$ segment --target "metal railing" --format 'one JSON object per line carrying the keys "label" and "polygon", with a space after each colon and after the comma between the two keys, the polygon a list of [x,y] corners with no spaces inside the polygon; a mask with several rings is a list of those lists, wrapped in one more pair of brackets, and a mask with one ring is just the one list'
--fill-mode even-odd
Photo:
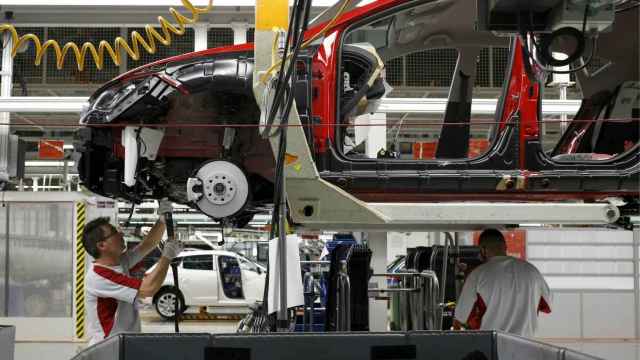
{"label": "metal railing", "polygon": [[401,273],[394,273],[374,274],[373,277],[399,278],[398,285],[383,289],[369,289],[369,293],[388,293],[396,297],[400,305],[400,327],[402,331],[417,330],[433,330],[441,328],[442,306],[438,299],[440,295],[440,287],[438,279],[434,271],[426,270],[419,273],[410,271]]}
{"label": "metal railing", "polygon": [[302,266],[309,266],[303,275],[304,312],[303,313],[303,328],[306,333],[314,330],[314,325],[315,321],[314,314],[316,310],[321,311],[326,309],[322,306],[316,307],[315,304],[316,299],[321,295],[320,286],[316,277],[316,275],[322,276],[322,266],[326,266],[330,265],[330,261],[319,261],[321,260],[312,261],[306,260],[308,261],[300,261]]}
{"label": "metal railing", "polygon": [[337,289],[337,300],[336,304],[337,310],[337,316],[336,331],[351,331],[351,288],[347,268],[347,261],[343,259],[340,263],[340,270],[338,274]]}

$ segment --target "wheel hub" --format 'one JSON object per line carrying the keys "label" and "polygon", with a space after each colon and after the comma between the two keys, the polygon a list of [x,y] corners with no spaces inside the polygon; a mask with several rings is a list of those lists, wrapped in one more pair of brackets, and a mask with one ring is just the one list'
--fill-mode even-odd
{"label": "wheel hub", "polygon": [[223,205],[232,201],[236,193],[237,186],[235,181],[227,175],[223,173],[216,173],[209,177],[205,181],[205,190],[204,194],[211,203],[219,205]]}
{"label": "wheel hub", "polygon": [[187,184],[187,192],[189,200],[195,204],[198,209],[207,215],[215,219],[219,219],[233,216],[243,210],[248,201],[249,195],[249,185],[247,177],[241,169],[236,165],[227,161],[213,161],[204,164],[198,169],[195,177],[189,178]]}

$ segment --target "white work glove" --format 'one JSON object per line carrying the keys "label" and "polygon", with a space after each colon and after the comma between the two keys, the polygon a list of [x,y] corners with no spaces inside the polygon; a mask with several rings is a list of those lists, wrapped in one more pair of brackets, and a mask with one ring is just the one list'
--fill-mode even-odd
{"label": "white work glove", "polygon": [[183,246],[182,242],[175,240],[170,240],[166,242],[162,251],[162,257],[164,257],[170,260],[172,260],[183,251]]}
{"label": "white work glove", "polygon": [[167,199],[168,198],[164,198],[160,200],[158,200],[159,207],[158,205],[158,215],[160,216],[160,220],[165,223],[165,219],[164,214],[168,213],[172,213],[173,209],[172,202]]}

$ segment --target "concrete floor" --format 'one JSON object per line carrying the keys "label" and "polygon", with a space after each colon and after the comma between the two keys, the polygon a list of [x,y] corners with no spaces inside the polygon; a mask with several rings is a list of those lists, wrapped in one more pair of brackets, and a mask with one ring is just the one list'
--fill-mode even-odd
{"label": "concrete floor", "polygon": [[[542,341],[565,347],[603,358],[607,360],[640,360],[640,341],[577,341],[544,339]],[[42,360],[45,353],[47,360],[67,360],[86,347],[85,343],[64,343],[52,342],[48,343],[38,342],[17,342],[15,348],[15,355],[14,360]],[[211,333],[232,333],[236,330],[237,320],[218,320],[214,321],[185,321],[180,324],[181,332],[200,333],[204,332]],[[173,323],[161,319],[151,311],[142,311],[142,331],[149,333],[169,333],[174,331]],[[0,352],[0,360],[4,359]]]}

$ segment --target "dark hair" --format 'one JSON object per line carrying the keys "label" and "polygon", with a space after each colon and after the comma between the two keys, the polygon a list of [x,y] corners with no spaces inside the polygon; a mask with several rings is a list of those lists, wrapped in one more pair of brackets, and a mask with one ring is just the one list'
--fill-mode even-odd
{"label": "dark hair", "polygon": [[486,229],[480,234],[479,239],[479,245],[482,247],[488,248],[492,250],[506,250],[506,243],[503,234],[499,230],[492,228]]}
{"label": "dark hair", "polygon": [[104,234],[101,226],[111,226],[109,217],[100,217],[91,221],[85,226],[82,239],[83,245],[87,253],[89,253],[92,257],[96,259],[100,257],[100,254],[97,245],[98,242],[104,239]]}

